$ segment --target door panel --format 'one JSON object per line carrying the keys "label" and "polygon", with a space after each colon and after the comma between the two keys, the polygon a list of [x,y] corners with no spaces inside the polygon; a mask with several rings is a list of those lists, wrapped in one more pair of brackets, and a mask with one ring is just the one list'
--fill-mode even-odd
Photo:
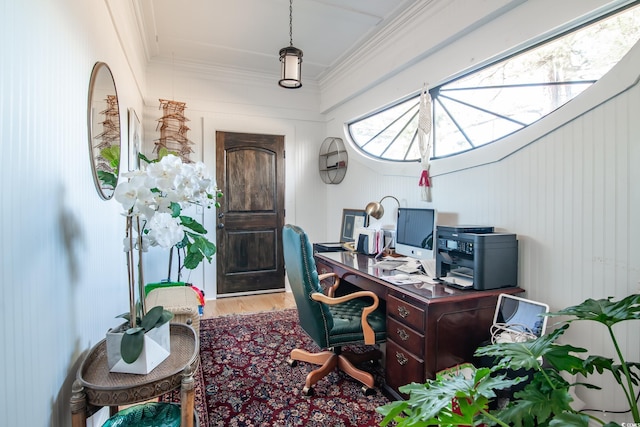
{"label": "door panel", "polygon": [[224,132],[216,132],[216,180],[224,194],[222,206],[219,210],[219,227],[217,231],[218,252],[217,257],[217,294],[221,295],[280,289],[284,289],[284,267],[281,232],[284,221],[284,136],[251,134]]}

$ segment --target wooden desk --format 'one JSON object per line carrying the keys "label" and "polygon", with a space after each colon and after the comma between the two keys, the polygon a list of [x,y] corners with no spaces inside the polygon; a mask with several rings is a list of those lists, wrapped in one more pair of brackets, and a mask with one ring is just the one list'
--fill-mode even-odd
{"label": "wooden desk", "polygon": [[100,407],[109,406],[111,416],[118,412],[118,406],[146,401],[164,394],[179,387],[181,388],[181,426],[194,427],[194,383],[193,375],[199,365],[199,345],[194,329],[188,325],[175,323],[170,325],[170,339],[171,351],[169,357],[147,375],[115,373],[109,372],[106,351],[106,341],[102,340],[92,348],[80,367],[73,385],[71,401],[72,427],[86,427],[86,418],[94,414]]}
{"label": "wooden desk", "polygon": [[344,281],[362,289],[373,291],[382,300],[386,302],[387,322],[387,339],[385,357],[385,390],[395,398],[406,398],[398,392],[398,387],[413,382],[423,383],[428,379],[434,378],[437,371],[465,362],[471,362],[474,350],[490,337],[490,331],[498,295],[502,293],[515,294],[525,292],[520,288],[505,288],[481,291],[455,289],[441,284],[433,285],[422,283],[418,285],[393,285],[379,277],[391,273],[374,267],[375,261],[372,257],[348,252],[315,253],[318,274],[334,272]]}

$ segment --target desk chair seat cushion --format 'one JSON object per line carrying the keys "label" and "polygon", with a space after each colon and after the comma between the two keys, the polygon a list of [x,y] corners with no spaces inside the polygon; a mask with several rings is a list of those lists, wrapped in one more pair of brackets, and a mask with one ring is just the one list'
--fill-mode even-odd
{"label": "desk chair seat cushion", "polygon": [[[341,346],[349,344],[362,343],[363,337],[361,322],[361,314],[364,307],[371,304],[371,300],[367,298],[363,298],[345,302],[334,306],[329,306],[329,310],[333,319],[333,326],[330,330],[327,339],[327,347]],[[376,342],[381,342],[385,340],[386,334],[386,318],[383,310],[378,309],[367,317],[368,322],[374,331],[376,336]]]}

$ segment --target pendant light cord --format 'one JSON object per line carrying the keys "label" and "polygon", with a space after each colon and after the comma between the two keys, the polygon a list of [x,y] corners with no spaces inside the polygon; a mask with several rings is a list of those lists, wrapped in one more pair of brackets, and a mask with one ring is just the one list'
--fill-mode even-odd
{"label": "pendant light cord", "polygon": [[289,9],[290,15],[289,23],[290,29],[290,46],[293,46],[292,37],[292,1],[294,0],[290,0],[290,11]]}

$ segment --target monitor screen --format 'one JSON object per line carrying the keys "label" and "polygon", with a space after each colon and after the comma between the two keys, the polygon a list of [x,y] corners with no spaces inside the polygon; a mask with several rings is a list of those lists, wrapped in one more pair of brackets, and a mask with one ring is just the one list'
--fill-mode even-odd
{"label": "monitor screen", "polygon": [[436,221],[436,211],[433,209],[421,208],[399,208],[396,226],[396,252],[401,255],[412,257],[418,259],[430,259],[434,258],[434,233]]}

